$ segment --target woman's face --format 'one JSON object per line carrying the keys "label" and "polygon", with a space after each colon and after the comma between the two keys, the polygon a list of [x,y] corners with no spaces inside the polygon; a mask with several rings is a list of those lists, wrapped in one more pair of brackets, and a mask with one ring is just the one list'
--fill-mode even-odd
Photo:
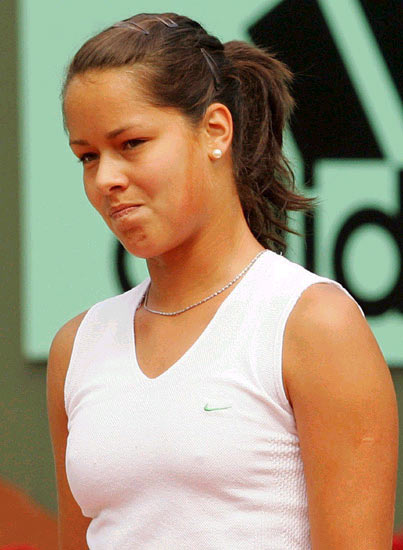
{"label": "woman's face", "polygon": [[201,231],[211,214],[208,203],[211,194],[209,159],[206,140],[201,132],[191,127],[187,119],[177,109],[154,107],[146,100],[132,72],[124,68],[88,72],[74,77],[68,87],[64,104],[66,123],[73,152],[83,162],[83,179],[88,199],[126,249],[134,255],[145,258],[157,256],[175,248],[195,237]]}

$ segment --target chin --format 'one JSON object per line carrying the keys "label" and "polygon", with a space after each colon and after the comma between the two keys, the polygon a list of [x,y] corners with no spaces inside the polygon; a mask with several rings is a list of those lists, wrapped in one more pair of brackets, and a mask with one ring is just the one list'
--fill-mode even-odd
{"label": "chin", "polygon": [[145,259],[160,257],[170,253],[178,252],[181,248],[188,249],[193,239],[186,238],[180,230],[172,231],[166,230],[164,233],[162,229],[153,235],[143,232],[135,232],[117,235],[115,234],[123,246],[131,255]]}
{"label": "chin", "polygon": [[131,241],[124,239],[118,237],[120,242],[127,252],[132,255],[139,258],[146,259],[158,256],[166,252],[166,249],[160,246],[147,242],[147,238],[141,239],[136,239],[136,242]]}
{"label": "chin", "polygon": [[142,247],[138,246],[128,245],[121,241],[120,241],[122,245],[128,253],[132,255],[139,258],[146,259],[159,255],[152,250],[151,250],[147,247]]}

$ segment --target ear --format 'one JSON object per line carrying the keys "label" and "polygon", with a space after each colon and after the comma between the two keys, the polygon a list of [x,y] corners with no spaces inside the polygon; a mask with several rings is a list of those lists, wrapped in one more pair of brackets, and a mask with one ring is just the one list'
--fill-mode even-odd
{"label": "ear", "polygon": [[203,121],[203,127],[206,139],[206,143],[209,156],[214,159],[213,153],[214,149],[220,149],[222,152],[222,157],[230,149],[233,135],[233,127],[232,116],[228,108],[224,105],[220,103],[211,103],[207,109]]}

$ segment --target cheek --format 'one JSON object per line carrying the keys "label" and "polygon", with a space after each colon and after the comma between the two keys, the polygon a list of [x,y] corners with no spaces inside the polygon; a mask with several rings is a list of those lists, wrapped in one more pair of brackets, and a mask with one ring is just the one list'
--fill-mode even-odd
{"label": "cheek", "polygon": [[183,220],[190,217],[195,213],[200,202],[200,175],[198,171],[183,165],[183,160],[182,163],[175,167],[173,165],[167,166],[161,171],[162,177],[159,178],[159,186],[152,189],[155,193],[154,200],[155,205],[161,208],[161,214],[179,220],[181,224]]}
{"label": "cheek", "polygon": [[99,212],[102,213],[101,210],[101,197],[99,193],[97,193],[92,184],[84,178],[84,191],[90,204]]}
{"label": "cheek", "polygon": [[84,191],[90,203],[94,206],[94,194],[90,184],[87,182],[85,178],[84,179]]}
{"label": "cheek", "polygon": [[189,207],[196,206],[202,198],[203,186],[205,179],[205,167],[198,151],[194,151],[187,145],[182,143],[182,147],[178,147],[175,155],[167,156],[161,171],[162,173],[167,175],[167,190],[173,203],[182,203],[184,207]]}

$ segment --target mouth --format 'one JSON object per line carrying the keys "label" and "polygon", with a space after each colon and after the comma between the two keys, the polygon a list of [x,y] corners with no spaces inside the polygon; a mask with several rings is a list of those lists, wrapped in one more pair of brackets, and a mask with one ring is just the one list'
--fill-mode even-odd
{"label": "mouth", "polygon": [[109,214],[112,219],[117,219],[126,215],[135,210],[139,209],[142,205],[140,204],[122,204],[116,206],[112,208],[111,209]]}

